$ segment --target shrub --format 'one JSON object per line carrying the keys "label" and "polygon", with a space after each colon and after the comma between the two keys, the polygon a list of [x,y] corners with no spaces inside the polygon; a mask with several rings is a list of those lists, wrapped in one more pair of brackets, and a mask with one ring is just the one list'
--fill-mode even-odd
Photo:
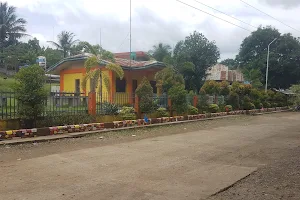
{"label": "shrub", "polygon": [[239,99],[239,95],[235,92],[231,91],[233,92],[230,92],[227,102],[228,104],[233,105],[231,106],[235,109],[240,109]]}
{"label": "shrub", "polygon": [[209,112],[213,113],[217,113],[219,110],[219,106],[216,104],[210,104],[209,107]]}
{"label": "shrub", "polygon": [[188,104],[187,110],[189,115],[195,115],[199,113],[198,110],[199,109],[193,106],[189,105]]}
{"label": "shrub", "polygon": [[271,104],[268,102],[263,102],[263,107],[266,108],[271,108]]}
{"label": "shrub", "polygon": [[42,119],[37,121],[37,127],[41,127],[58,126],[68,125],[79,124],[90,123],[94,122],[94,118],[90,115],[86,114],[80,114],[58,113],[50,113]]}
{"label": "shrub", "polygon": [[103,106],[103,110],[105,115],[114,115],[118,114],[119,108],[116,104],[111,103],[107,102],[104,102],[102,106]]}
{"label": "shrub", "polygon": [[155,113],[155,117],[159,118],[164,117],[168,117],[169,115],[169,113],[168,113],[166,108],[161,108],[163,107],[159,108],[158,108]]}
{"label": "shrub", "polygon": [[203,113],[208,110],[208,105],[207,100],[208,102],[208,96],[204,94],[200,95],[198,97],[197,107],[199,112],[202,113]]}
{"label": "shrub", "polygon": [[174,108],[178,114],[181,114],[185,112],[187,108],[186,95],[187,97],[187,91],[185,90],[183,85],[176,85],[178,86],[173,86],[173,87],[169,89],[168,94],[171,100],[172,104],[172,108]]}
{"label": "shrub", "polygon": [[45,106],[45,102],[47,99],[47,93],[44,87],[45,83],[45,73],[43,69],[37,65],[33,65],[25,68],[21,68],[19,72],[15,76],[17,82],[15,86],[16,98],[18,101],[18,107],[19,105],[18,113],[21,118],[26,120],[28,128],[32,127],[36,125],[36,119],[43,114]]}
{"label": "shrub", "polygon": [[247,102],[245,103],[243,108],[246,110],[250,110],[255,109],[255,105],[254,104],[250,102]]}
{"label": "shrub", "polygon": [[225,111],[228,112],[232,111],[233,109],[231,105],[226,105],[225,107]]}
{"label": "shrub", "polygon": [[120,112],[120,116],[121,116],[123,120],[132,120],[136,119],[136,116],[134,112],[134,108],[132,107],[124,107],[126,106],[122,107],[122,108]]}
{"label": "shrub", "polygon": [[153,111],[153,104],[154,106],[153,99],[153,89],[150,83],[146,77],[144,77],[142,81],[139,85],[137,89],[136,88],[136,93],[139,98],[140,98],[139,103],[140,111],[143,113],[149,113]]}

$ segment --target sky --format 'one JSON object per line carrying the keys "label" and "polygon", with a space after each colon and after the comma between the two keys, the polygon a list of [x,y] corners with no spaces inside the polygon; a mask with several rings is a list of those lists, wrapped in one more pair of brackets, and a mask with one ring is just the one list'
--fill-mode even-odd
{"label": "sky", "polygon": [[[202,33],[211,41],[215,41],[221,53],[221,59],[234,58],[237,53],[244,38],[250,35],[252,31],[256,30],[254,27],[271,25],[278,29],[282,33],[291,33],[296,37],[300,37],[300,0],[242,0],[245,2],[267,13],[273,17],[294,28],[293,29],[252,8],[239,0],[179,0],[229,22],[223,21],[219,19],[183,4],[175,0],[132,0],[131,6],[132,14],[132,51],[147,51],[160,42],[168,44],[173,48],[178,41],[182,40],[195,30]],[[76,36],[75,38],[83,41],[87,41],[93,44],[101,44],[104,48],[112,52],[128,52],[130,49],[129,35],[130,29],[130,0],[7,0],[8,4],[17,7],[17,12],[18,16],[26,19],[28,23],[26,28],[28,33],[39,40],[42,46],[49,46],[48,40],[56,40],[56,36],[63,30],[73,32]],[[224,15],[203,5],[202,3],[228,14],[229,16]],[[228,16],[236,18],[247,23],[243,23]]]}

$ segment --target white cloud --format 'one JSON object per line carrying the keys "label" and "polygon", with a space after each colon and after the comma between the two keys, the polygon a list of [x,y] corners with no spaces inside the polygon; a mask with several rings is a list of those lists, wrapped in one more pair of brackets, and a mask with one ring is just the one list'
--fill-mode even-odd
{"label": "white cloud", "polygon": [[[107,49],[113,51],[129,51],[129,41],[127,37],[129,30],[129,0],[25,0],[9,0],[8,3],[18,7],[17,11],[21,17],[26,18],[28,22],[28,30],[29,34],[38,36],[42,43],[46,45],[43,41],[53,40],[53,29],[56,36],[61,30],[66,30],[74,32],[78,39],[88,41],[92,43],[99,43],[99,30],[102,29],[102,45]],[[228,56],[233,57],[238,52],[239,46],[244,38],[251,33],[182,4],[174,0],[132,0],[132,46],[133,50],[142,50],[147,51],[155,44],[159,42],[164,42],[174,46],[177,41],[181,40],[190,33],[196,30],[203,33],[210,40],[215,40],[221,52],[222,60]],[[208,1],[202,0],[197,0],[257,27],[260,25],[273,25],[282,32],[291,32],[296,36],[300,36],[299,32],[293,30],[257,11],[238,0],[231,0],[227,1],[213,0]],[[264,0],[263,4],[256,0],[248,1],[248,3],[264,11],[297,29],[300,30],[300,25],[298,21],[300,10],[298,0],[278,0],[272,5],[267,4],[271,0]],[[219,17],[230,22],[254,31],[255,29],[231,18],[210,9],[192,0],[180,0]],[[282,5],[282,7],[274,5]]]}

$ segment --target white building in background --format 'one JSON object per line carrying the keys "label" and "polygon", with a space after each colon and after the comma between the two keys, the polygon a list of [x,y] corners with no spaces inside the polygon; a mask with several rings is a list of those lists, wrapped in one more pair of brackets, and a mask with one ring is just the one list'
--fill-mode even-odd
{"label": "white building in background", "polygon": [[221,64],[217,64],[213,66],[208,70],[207,71],[208,76],[207,74],[206,80],[224,81],[233,82],[235,81],[240,82],[244,82],[244,78],[242,72],[238,70],[228,70],[230,69],[226,66]]}

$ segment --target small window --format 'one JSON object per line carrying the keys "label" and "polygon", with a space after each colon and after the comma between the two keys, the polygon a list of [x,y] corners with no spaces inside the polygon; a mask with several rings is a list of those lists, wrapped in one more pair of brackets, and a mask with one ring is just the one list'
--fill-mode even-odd
{"label": "small window", "polygon": [[126,92],[126,80],[124,79],[120,80],[119,78],[116,78],[116,92]]}
{"label": "small window", "polygon": [[153,89],[153,93],[156,94],[157,92],[156,81],[150,81],[150,83]]}

